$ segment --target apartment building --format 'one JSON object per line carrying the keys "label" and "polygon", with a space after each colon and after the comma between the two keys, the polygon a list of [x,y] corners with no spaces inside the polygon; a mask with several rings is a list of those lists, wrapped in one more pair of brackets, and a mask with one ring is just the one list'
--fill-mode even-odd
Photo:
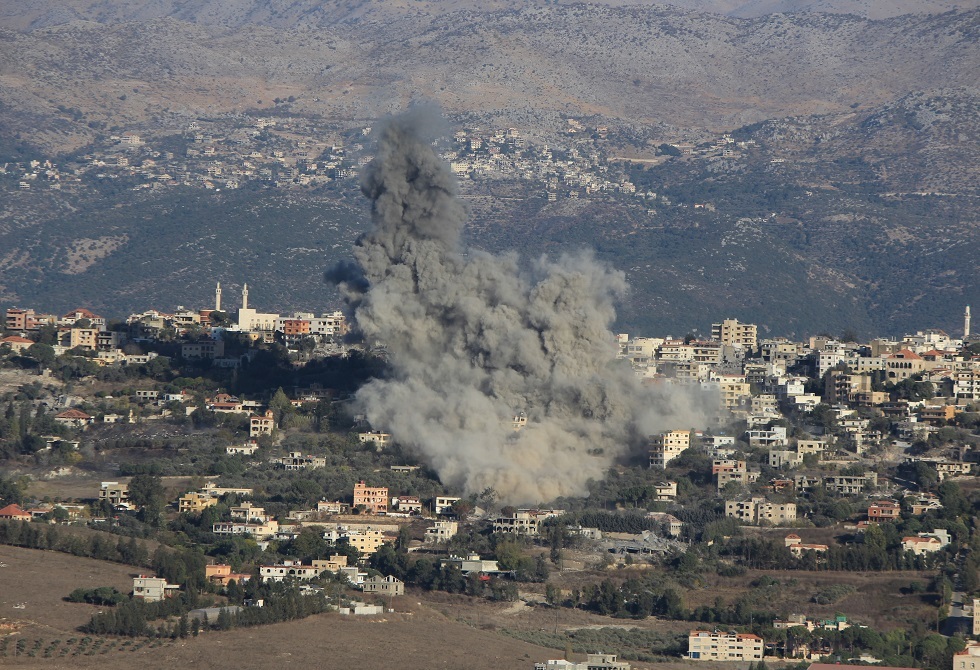
{"label": "apartment building", "polygon": [[712,661],[754,661],[763,659],[764,647],[764,642],[762,638],[753,634],[714,631],[714,632],[694,630],[690,632],[688,658],[693,660]]}
{"label": "apartment building", "polygon": [[743,347],[749,349],[753,349],[757,348],[757,325],[741,323],[736,319],[726,319],[719,323],[712,324],[711,331],[711,335],[712,339],[727,345]]}
{"label": "apartment building", "polygon": [[756,525],[775,525],[796,520],[796,503],[779,503],[769,502],[765,497],[757,496],[746,499],[726,501],[725,507],[726,516],[738,519],[746,523]]}
{"label": "apartment building", "polygon": [[368,487],[363,480],[355,484],[353,494],[353,507],[362,506],[367,511],[373,514],[387,513],[388,509],[389,499],[387,487]]}
{"label": "apartment building", "polygon": [[653,438],[650,451],[650,468],[664,469],[670,462],[679,457],[682,452],[691,447],[691,431],[673,430],[661,434]]}

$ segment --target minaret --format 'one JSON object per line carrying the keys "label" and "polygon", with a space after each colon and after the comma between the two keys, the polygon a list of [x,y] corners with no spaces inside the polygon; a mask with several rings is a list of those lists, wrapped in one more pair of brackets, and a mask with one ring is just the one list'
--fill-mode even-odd
{"label": "minaret", "polygon": [[242,297],[242,308],[243,310],[247,309],[248,297],[248,292],[247,283],[243,284]]}
{"label": "minaret", "polygon": [[216,286],[215,299],[215,311],[221,311],[221,292],[222,294],[220,283],[219,281]]}
{"label": "minaret", "polygon": [[968,304],[965,309],[964,322],[964,339],[969,338],[970,334],[970,322],[971,318],[970,311],[970,307]]}

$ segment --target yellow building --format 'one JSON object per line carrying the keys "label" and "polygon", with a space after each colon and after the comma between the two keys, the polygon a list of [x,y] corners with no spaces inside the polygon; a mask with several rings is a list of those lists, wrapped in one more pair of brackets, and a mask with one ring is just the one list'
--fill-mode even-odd
{"label": "yellow building", "polygon": [[198,514],[208,507],[216,505],[219,500],[208,495],[197,492],[190,492],[180,498],[178,507],[179,513],[189,513]]}

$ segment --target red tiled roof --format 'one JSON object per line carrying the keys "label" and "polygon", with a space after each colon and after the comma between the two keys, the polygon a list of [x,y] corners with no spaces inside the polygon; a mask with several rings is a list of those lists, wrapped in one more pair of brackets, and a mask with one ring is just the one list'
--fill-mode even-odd
{"label": "red tiled roof", "polygon": [[87,420],[92,418],[91,416],[75,408],[71,408],[60,413],[56,415],[55,419],[56,418],[74,419]]}
{"label": "red tiled roof", "polygon": [[96,314],[85,308],[79,308],[72,310],[63,316],[62,318],[72,318],[70,317],[86,318],[90,319],[95,318],[99,318]]}
{"label": "red tiled roof", "polygon": [[3,338],[0,343],[22,343],[31,344],[35,343],[31,340],[17,335],[14,335]]}
{"label": "red tiled roof", "polygon": [[32,516],[15,503],[0,509],[0,518],[29,518]]}

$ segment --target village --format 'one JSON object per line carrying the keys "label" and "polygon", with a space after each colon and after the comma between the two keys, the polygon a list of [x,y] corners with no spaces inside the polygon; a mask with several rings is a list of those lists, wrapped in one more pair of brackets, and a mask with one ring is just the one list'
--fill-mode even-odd
{"label": "village", "polygon": [[[324,129],[324,122],[293,116],[257,116],[216,121],[193,121],[175,135],[162,135],[163,131],[127,132],[105,136],[69,162],[41,157],[32,160],[0,165],[0,184],[11,190],[51,189],[68,191],[91,188],[93,183],[124,183],[126,188],[138,191],[192,186],[213,191],[245,188],[254,185],[281,189],[312,188],[334,184],[355,186],[360,169],[373,158],[366,149],[372,127]],[[677,155],[687,160],[738,159],[753,150],[754,140],[736,141],[731,135],[681,140],[651,148],[647,158],[617,156],[605,146],[610,131],[606,125],[588,126],[578,119],[568,118],[556,145],[530,139],[515,128],[499,129],[471,127],[455,132],[441,154],[464,185],[473,180],[511,180],[524,183],[553,202],[559,199],[575,199],[617,195],[653,203],[659,194],[635,187],[622,168],[627,164],[655,165]],[[661,197],[661,204],[671,204]]]}
{"label": "village", "polygon": [[[16,384],[0,394],[6,413],[1,432],[8,471],[24,473],[0,489],[0,543],[34,547],[40,536],[9,524],[79,526],[105,533],[152,535],[164,527],[204,549],[194,587],[160,557],[140,559],[157,574],[142,572],[131,581],[131,601],[184,603],[170,615],[190,618],[165,630],[176,636],[208,621],[259,621],[250,611],[282,597],[286,587],[320,607],[352,615],[382,615],[410,590],[432,590],[636,618],[654,616],[693,623],[680,656],[693,661],[840,660],[842,639],[859,663],[886,663],[883,630],[853,636],[871,624],[839,612],[822,615],[773,610],[747,600],[707,607],[679,606],[673,589],[658,583],[649,601],[635,578],[564,587],[563,576],[591,570],[649,577],[657,565],[735,575],[755,568],[806,571],[902,571],[939,575],[930,604],[954,670],[967,670],[980,654],[980,553],[972,549],[980,460],[980,339],[971,334],[968,306],[961,337],[934,330],[862,342],[822,335],[798,343],[782,338],[758,339],[757,326],[728,318],[712,325],[710,339],[617,335],[608,345],[644,384],[697,387],[717,402],[717,421],[706,428],[677,427],[651,436],[642,461],[616,466],[618,483],[589,502],[540,501],[541,507],[502,507],[489,490],[479,497],[443,488],[385,426],[370,425],[363,416],[350,416],[330,447],[311,439],[322,416],[336,417],[346,392],[314,384],[242,394],[214,379],[241,380],[274,350],[278,365],[291,370],[367,356],[369,347],[349,342],[343,312],[270,314],[249,307],[248,285],[242,286],[240,306],[224,311],[219,283],[212,308],[147,311],[114,321],[82,307],[61,316],[23,307],[6,310],[0,356]],[[163,474],[124,463],[84,494],[58,495],[56,478],[46,482],[44,500],[29,493],[46,469],[75,470],[99,461],[131,430],[146,437],[163,426],[187,434],[190,445],[213,429],[210,456],[182,467],[194,447],[183,446],[168,457],[176,469]],[[596,654],[580,666],[571,661],[547,661],[547,668],[629,668],[616,654]],[[115,626],[95,616],[89,629],[112,634]],[[511,430],[526,430],[529,416],[515,410]],[[889,658],[936,662],[914,652]],[[199,470],[220,462],[228,475]],[[361,469],[338,465],[356,455]],[[204,608],[194,591],[212,594]],[[286,494],[303,481],[303,494]]]}

